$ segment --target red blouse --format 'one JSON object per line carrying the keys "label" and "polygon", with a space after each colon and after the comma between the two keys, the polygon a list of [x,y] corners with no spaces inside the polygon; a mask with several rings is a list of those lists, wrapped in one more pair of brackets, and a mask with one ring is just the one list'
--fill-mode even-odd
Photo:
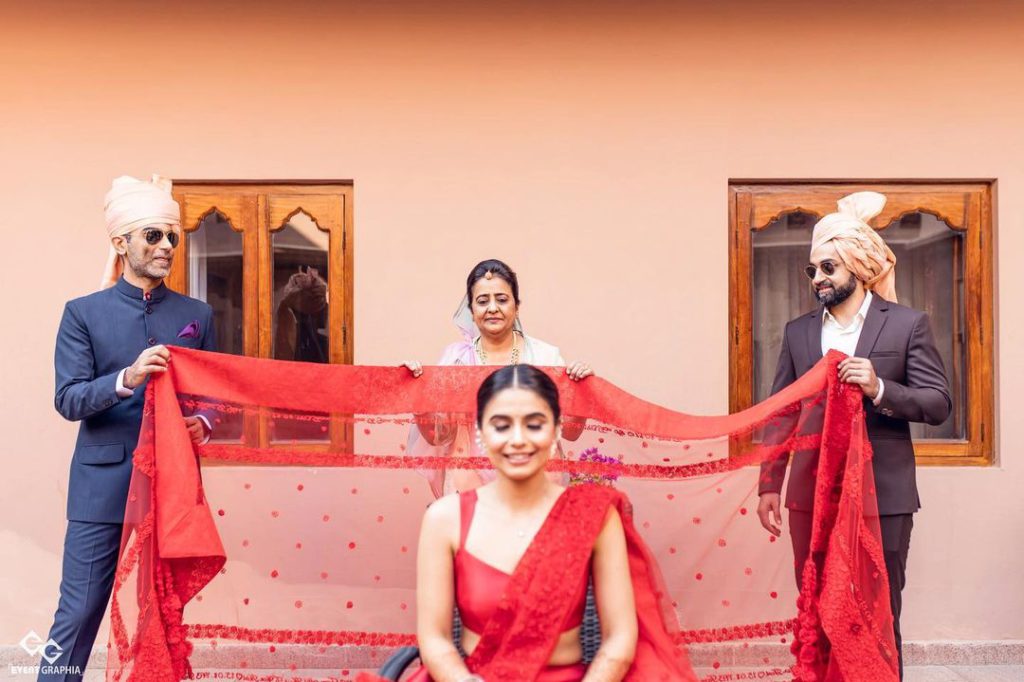
{"label": "red blouse", "polygon": [[[486,624],[496,610],[510,579],[511,575],[488,564],[466,551],[465,544],[471,524],[477,501],[476,490],[460,493],[460,544],[454,558],[455,578],[455,596],[461,619],[467,628],[477,634],[481,634]],[[561,631],[569,631],[581,625],[585,607],[589,570],[576,588],[577,592],[576,604]]]}

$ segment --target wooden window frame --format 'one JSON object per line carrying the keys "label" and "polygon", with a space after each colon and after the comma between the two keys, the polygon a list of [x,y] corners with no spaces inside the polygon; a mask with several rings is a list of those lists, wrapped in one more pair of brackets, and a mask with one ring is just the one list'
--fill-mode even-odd
{"label": "wooden window frame", "polygon": [[836,200],[854,191],[871,190],[886,194],[887,202],[882,214],[870,222],[882,231],[904,215],[915,212],[930,213],[964,235],[964,284],[966,423],[967,438],[919,441],[914,444],[917,462],[924,465],[987,466],[995,462],[993,279],[994,242],[993,223],[995,180],[928,181],[877,180],[873,181],[845,180],[813,181],[801,180],[729,180],[729,282],[730,412],[737,412],[753,405],[753,326],[752,293],[753,256],[752,233],[764,229],[784,215],[798,211],[820,216],[836,211]]}
{"label": "wooden window frame", "polygon": [[[243,310],[243,354],[248,357],[271,358],[273,350],[273,284],[270,277],[273,267],[273,233],[280,231],[294,215],[303,212],[312,218],[318,229],[329,234],[328,258],[329,336],[329,363],[334,364],[352,364],[354,360],[353,259],[353,182],[349,180],[298,181],[286,180],[262,180],[240,181],[182,179],[173,181],[173,194],[181,207],[183,238],[166,283],[171,289],[188,294],[189,235],[198,229],[207,215],[217,211],[226,219],[231,229],[242,234]],[[344,450],[352,441],[351,427],[341,418],[331,421],[328,442],[278,444],[270,442],[267,418],[247,419],[243,431],[243,441],[259,447],[285,447],[298,450]]]}

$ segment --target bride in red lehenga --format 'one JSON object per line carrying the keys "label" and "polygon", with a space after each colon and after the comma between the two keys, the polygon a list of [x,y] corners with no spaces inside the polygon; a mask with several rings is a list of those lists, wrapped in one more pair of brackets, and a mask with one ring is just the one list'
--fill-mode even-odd
{"label": "bride in red lehenga", "polygon": [[[518,681],[558,682],[638,680],[697,680],[682,649],[674,645],[665,616],[672,612],[659,604],[661,574],[633,525],[629,502],[623,494],[605,486],[590,483],[562,488],[545,475],[545,467],[558,443],[561,413],[557,387],[546,374],[529,365],[512,365],[494,372],[482,383],[477,394],[477,422],[480,444],[496,471],[496,480],[475,490],[443,497],[429,508],[422,524],[417,567],[417,634],[423,666],[413,680],[513,682]],[[592,576],[603,642],[589,667],[583,663],[579,635],[588,583]],[[458,607],[464,627],[462,645],[469,657],[463,661],[451,636],[454,605]]]}

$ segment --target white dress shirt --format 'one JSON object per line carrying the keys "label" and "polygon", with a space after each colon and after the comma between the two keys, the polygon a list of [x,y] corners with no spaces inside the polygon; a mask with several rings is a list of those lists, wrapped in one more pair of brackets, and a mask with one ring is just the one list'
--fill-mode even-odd
{"label": "white dress shirt", "polygon": [[[838,321],[826,307],[823,313],[821,339],[822,355],[827,354],[829,350],[835,349],[851,357],[855,355],[857,345],[874,295],[868,290],[861,306],[851,322],[848,326],[842,327]],[[879,378],[879,391],[873,402],[876,406],[882,399],[884,388],[884,382]]]}

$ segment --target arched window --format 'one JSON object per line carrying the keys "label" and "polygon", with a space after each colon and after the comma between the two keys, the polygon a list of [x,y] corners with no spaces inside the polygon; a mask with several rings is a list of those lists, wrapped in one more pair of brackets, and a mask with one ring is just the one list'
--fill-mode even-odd
{"label": "arched window", "polygon": [[[174,183],[174,196],[182,208],[183,241],[167,282],[171,288],[208,302],[213,308],[220,352],[257,357],[328,363],[353,362],[352,331],[352,182],[343,181],[291,183],[283,182],[252,183],[181,180]],[[214,440],[254,443],[261,448],[281,443],[317,449],[343,449],[349,439],[343,416],[330,420],[330,429],[297,427],[292,422],[277,429],[269,416],[234,425],[228,417],[215,430]]]}
{"label": "arched window", "polygon": [[887,195],[885,210],[872,223],[897,255],[897,288],[900,303],[927,312],[950,382],[953,411],[947,422],[939,426],[911,424],[919,464],[989,465],[994,458],[992,183],[986,182],[834,182],[824,183],[732,182],[730,190],[730,408],[736,412],[768,396],[786,322],[817,306],[802,269],[807,265],[812,227],[821,216],[836,210],[836,200],[855,191],[874,190]]}

